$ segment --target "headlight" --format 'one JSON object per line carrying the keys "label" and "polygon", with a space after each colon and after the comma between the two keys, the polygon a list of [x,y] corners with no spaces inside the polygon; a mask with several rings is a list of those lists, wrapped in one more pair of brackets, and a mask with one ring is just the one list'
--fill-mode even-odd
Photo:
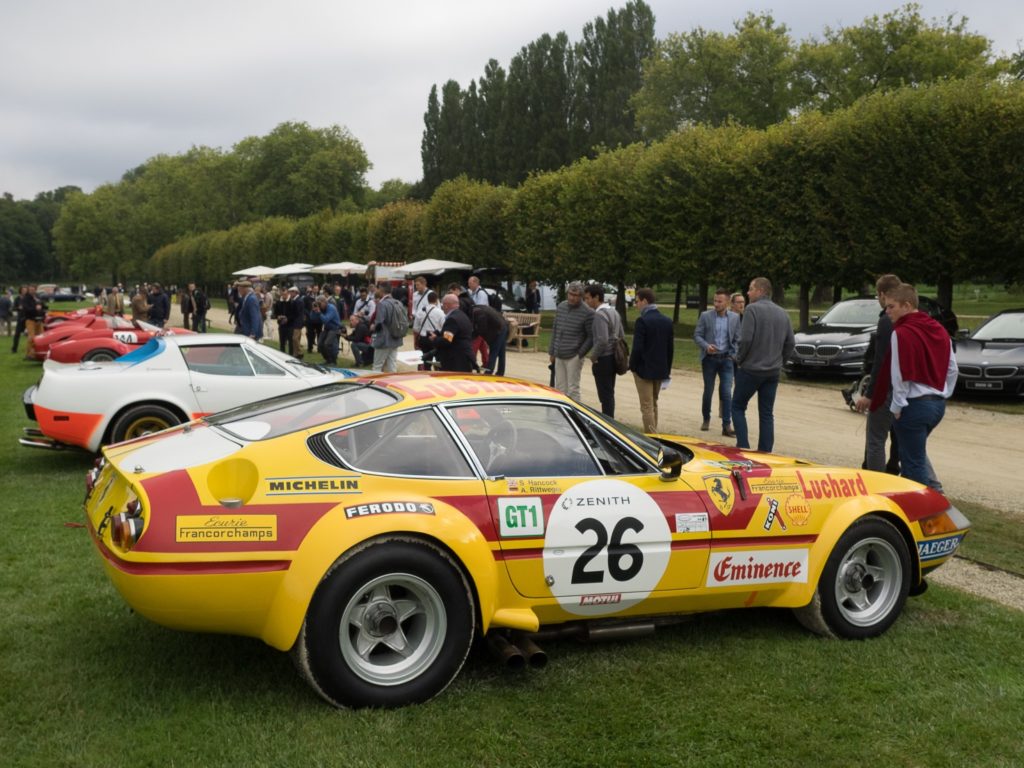
{"label": "headlight", "polygon": [[866,343],[860,343],[843,347],[843,351],[846,353],[861,353],[866,351],[870,343],[864,342]]}

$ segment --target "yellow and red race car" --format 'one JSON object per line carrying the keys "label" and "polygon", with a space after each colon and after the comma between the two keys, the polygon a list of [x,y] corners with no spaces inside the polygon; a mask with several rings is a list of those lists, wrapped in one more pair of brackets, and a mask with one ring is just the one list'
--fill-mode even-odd
{"label": "yellow and red race car", "polygon": [[92,535],[109,577],[135,611],[173,629],[248,635],[292,653],[312,687],[335,706],[398,706],[428,699],[442,691],[459,672],[475,637],[525,646],[541,628],[599,634],[602,629],[650,628],[674,614],[756,606],[790,608],[811,631],[860,639],[881,634],[897,619],[909,594],[924,592],[926,574],[950,558],[970,528],[970,522],[939,493],[905,479],[859,470],[824,466],[680,437],[642,435],[543,386],[505,378],[416,372],[355,378],[237,408],[107,449],[87,478],[86,509]]}

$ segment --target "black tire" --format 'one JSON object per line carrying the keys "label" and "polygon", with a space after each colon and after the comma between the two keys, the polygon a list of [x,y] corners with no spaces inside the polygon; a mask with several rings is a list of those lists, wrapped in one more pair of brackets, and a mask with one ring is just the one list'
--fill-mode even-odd
{"label": "black tire", "polygon": [[798,619],[808,629],[822,635],[853,639],[862,639],[882,635],[901,614],[909,592],[911,561],[906,542],[893,524],[879,517],[866,517],[855,522],[840,538],[826,562],[812,602],[794,612]]}
{"label": "black tire", "polygon": [[97,348],[89,351],[82,355],[82,362],[111,362],[118,356],[114,351],[106,348]]}
{"label": "black tire", "polygon": [[157,432],[182,423],[182,419],[172,411],[165,407],[153,404],[146,404],[128,408],[114,422],[111,433],[113,443],[121,442]]}
{"label": "black tire", "polygon": [[391,538],[370,541],[341,557],[318,585],[292,653],[296,666],[310,685],[331,704],[342,707],[396,707],[427,701],[442,692],[461,670],[475,634],[476,614],[474,595],[461,570],[449,555],[434,545],[419,540]]}

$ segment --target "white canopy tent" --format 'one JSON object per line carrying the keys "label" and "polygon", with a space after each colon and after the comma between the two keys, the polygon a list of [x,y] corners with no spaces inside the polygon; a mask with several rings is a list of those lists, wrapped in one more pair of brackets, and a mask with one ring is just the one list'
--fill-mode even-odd
{"label": "white canopy tent", "polygon": [[450,261],[435,259],[427,259],[409,263],[399,267],[390,268],[395,272],[409,277],[417,275],[439,275],[447,271],[457,270],[464,271],[472,270],[472,265]]}
{"label": "white canopy tent", "polygon": [[291,263],[276,268],[271,271],[271,275],[276,276],[283,276],[295,274],[301,274],[308,273],[313,265],[305,263]]}
{"label": "white canopy tent", "polygon": [[308,270],[310,273],[319,274],[338,274],[346,276],[350,274],[365,274],[367,266],[352,262],[344,261],[342,262],[321,264],[313,267]]}
{"label": "white canopy tent", "polygon": [[275,275],[275,270],[273,268],[260,265],[245,269],[235,271],[231,275],[239,276],[261,278],[265,278]]}

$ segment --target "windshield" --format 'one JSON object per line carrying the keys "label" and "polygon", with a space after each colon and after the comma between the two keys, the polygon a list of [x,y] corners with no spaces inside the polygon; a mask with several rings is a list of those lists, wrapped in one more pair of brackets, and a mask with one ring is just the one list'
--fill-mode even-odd
{"label": "windshield", "polygon": [[338,382],[260,401],[217,413],[204,419],[208,423],[218,426],[234,436],[250,441],[268,439],[299,430],[312,428],[341,419],[386,407],[397,401],[397,396],[367,384]]}
{"label": "windshield", "polygon": [[1013,341],[1024,342],[1024,311],[1001,314],[992,318],[981,327],[973,334],[972,339],[982,341]]}
{"label": "windshield", "polygon": [[877,324],[881,308],[876,300],[850,300],[833,305],[817,322],[824,325],[863,327]]}

